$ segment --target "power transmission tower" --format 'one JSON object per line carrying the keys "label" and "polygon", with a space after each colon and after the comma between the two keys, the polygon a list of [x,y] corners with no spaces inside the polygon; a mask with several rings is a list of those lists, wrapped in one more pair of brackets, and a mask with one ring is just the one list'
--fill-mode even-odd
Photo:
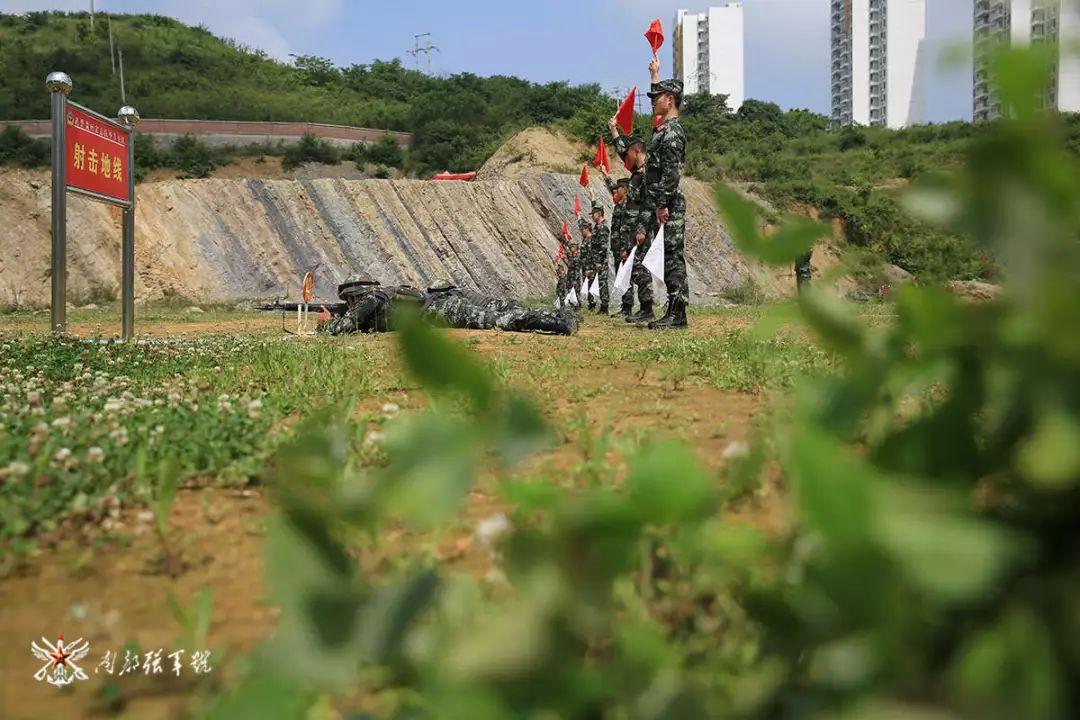
{"label": "power transmission tower", "polygon": [[[427,74],[431,75],[431,51],[442,52],[439,48],[431,43],[431,32],[414,35],[414,48],[407,52],[415,58],[415,68],[417,72],[421,72],[421,55],[425,56],[426,62]],[[421,46],[420,41],[423,37],[425,45]]]}

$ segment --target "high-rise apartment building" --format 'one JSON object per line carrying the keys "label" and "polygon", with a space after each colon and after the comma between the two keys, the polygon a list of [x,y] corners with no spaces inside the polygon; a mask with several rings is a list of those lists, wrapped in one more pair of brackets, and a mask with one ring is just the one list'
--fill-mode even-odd
{"label": "high-rise apartment building", "polygon": [[923,82],[925,58],[925,0],[831,0],[831,74],[832,122],[835,127],[856,124],[901,128],[921,122],[923,118]]}
{"label": "high-rise apartment building", "polygon": [[974,44],[975,52],[974,75],[973,116],[975,121],[992,120],[1001,114],[1001,105],[994,93],[988,74],[989,58],[997,47],[1007,44],[1016,47],[1026,47],[1043,43],[1053,43],[1056,49],[1047,95],[1044,99],[1045,106],[1068,112],[1080,112],[1080,60],[1070,46],[1080,41],[1080,0],[974,0]]}
{"label": "high-rise apartment building", "polygon": [[743,6],[740,1],[710,8],[703,13],[691,13],[686,10],[678,10],[675,17],[673,49],[675,77],[683,81],[685,95],[703,92],[728,95],[728,107],[738,111],[745,99],[744,58],[744,31]]}

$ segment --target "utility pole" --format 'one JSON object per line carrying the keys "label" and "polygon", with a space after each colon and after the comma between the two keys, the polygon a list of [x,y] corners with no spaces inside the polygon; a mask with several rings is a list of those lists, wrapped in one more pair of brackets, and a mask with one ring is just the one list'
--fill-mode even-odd
{"label": "utility pole", "polygon": [[[407,52],[415,58],[415,68],[417,72],[421,72],[421,62],[420,57],[422,53],[426,58],[427,75],[431,75],[431,51],[442,52],[439,48],[431,43],[431,32],[414,35],[414,48]],[[420,44],[420,38],[424,38],[425,43],[423,47]]]}
{"label": "utility pole", "polygon": [[95,11],[94,4],[94,0],[90,0],[90,29],[93,30],[94,28]]}
{"label": "utility pole", "polygon": [[116,74],[116,60],[115,56],[113,36],[111,20],[111,16],[108,16],[108,31],[109,41],[110,59],[113,76]]}
{"label": "utility pole", "polygon": [[127,105],[125,88],[124,77],[124,70],[122,49],[118,50],[120,75],[120,87],[122,100],[122,104],[126,106]]}

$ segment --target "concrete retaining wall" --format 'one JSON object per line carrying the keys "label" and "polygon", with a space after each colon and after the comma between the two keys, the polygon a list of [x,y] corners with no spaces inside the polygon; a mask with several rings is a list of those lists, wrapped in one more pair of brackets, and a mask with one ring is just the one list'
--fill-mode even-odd
{"label": "concrete retaining wall", "polygon": [[[410,148],[412,141],[412,134],[373,129],[317,123],[263,122],[192,120],[143,119],[138,126],[138,133],[153,137],[158,146],[168,146],[177,138],[187,134],[193,135],[209,145],[219,147],[228,145],[239,146],[282,142],[286,144],[294,143],[305,134],[312,134],[340,147],[348,147],[355,143],[374,143],[389,133],[402,148]],[[28,136],[46,138],[51,136],[50,122],[46,120],[29,120],[25,121],[1,121],[0,125],[18,125]]]}

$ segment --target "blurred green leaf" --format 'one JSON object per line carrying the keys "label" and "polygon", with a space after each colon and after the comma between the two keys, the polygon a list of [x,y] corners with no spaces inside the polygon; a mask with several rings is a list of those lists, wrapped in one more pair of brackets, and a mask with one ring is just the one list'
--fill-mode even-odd
{"label": "blurred green leaf", "polygon": [[1080,478],[1080,423],[1071,415],[1058,409],[1045,413],[1031,435],[1018,448],[1017,461],[1020,471],[1034,484],[1047,490],[1060,490],[1075,487]]}
{"label": "blurred green leaf", "polygon": [[629,461],[630,469],[627,485],[631,497],[637,510],[647,521],[659,524],[690,521],[710,515],[715,508],[717,496],[713,479],[701,469],[692,452],[682,444],[668,442],[648,446]]}
{"label": "blurred green leaf", "polygon": [[478,411],[485,412],[491,408],[496,397],[496,388],[489,374],[467,351],[432,328],[414,312],[402,312],[395,320],[404,359],[410,371],[427,389],[437,392],[459,392],[466,396]]}

